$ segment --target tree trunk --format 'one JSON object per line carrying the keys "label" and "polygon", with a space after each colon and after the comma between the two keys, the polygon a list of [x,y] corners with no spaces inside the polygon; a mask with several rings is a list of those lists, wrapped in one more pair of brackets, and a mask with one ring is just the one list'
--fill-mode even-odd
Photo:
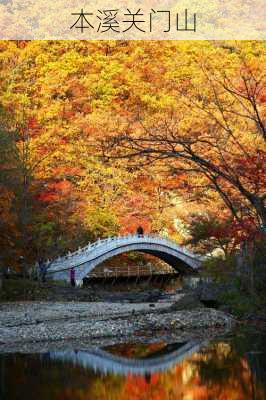
{"label": "tree trunk", "polygon": [[261,219],[263,229],[264,228],[266,228],[266,208],[264,204],[264,200],[255,198],[257,199],[254,200],[254,206],[257,212],[257,213]]}
{"label": "tree trunk", "polygon": [[0,267],[0,292],[3,288],[4,272],[4,268],[2,262],[3,264],[3,260],[1,260]]}

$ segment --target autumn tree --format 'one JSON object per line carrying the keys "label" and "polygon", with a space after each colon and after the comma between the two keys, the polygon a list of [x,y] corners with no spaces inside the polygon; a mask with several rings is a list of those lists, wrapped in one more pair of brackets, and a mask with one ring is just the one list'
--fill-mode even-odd
{"label": "autumn tree", "polygon": [[[181,240],[177,227],[178,219],[186,224],[189,220],[188,212],[205,210],[223,220],[232,220],[231,233],[243,239],[251,236],[265,221],[264,196],[265,179],[263,165],[265,158],[265,95],[263,69],[265,61],[262,44],[258,42],[235,43],[227,42],[198,42],[76,41],[0,41],[0,104],[10,116],[11,130],[17,133],[14,145],[20,160],[19,201],[7,216],[12,237],[12,214],[27,259],[30,263],[39,257],[53,257],[99,237],[135,231],[136,226],[142,223],[147,231],[169,234]],[[2,209],[8,210],[4,199],[0,201]]]}
{"label": "autumn tree", "polygon": [[[254,53],[246,55],[236,45],[223,63],[221,58],[212,62],[208,62],[205,55],[196,57],[195,61],[183,66],[184,72],[178,73],[178,79],[173,78],[168,71],[169,79],[164,83],[169,91],[169,101],[159,109],[150,104],[148,114],[146,108],[139,107],[126,126],[125,122],[118,135],[114,133],[108,155],[115,158],[125,158],[131,160],[138,158],[143,165],[158,164],[169,171],[170,176],[182,176],[191,190],[200,192],[203,197],[211,196],[211,192],[217,193],[237,222],[241,224],[244,232],[247,226],[252,225],[254,230],[261,229],[266,224],[265,203],[265,172],[263,168],[265,161],[265,81],[262,64],[258,63]],[[213,55],[221,57],[225,49],[216,51]],[[196,78],[191,72],[197,72]]]}
{"label": "autumn tree", "polygon": [[20,176],[19,159],[15,143],[14,135],[6,131],[1,126],[0,131],[0,211],[1,215],[0,224],[0,244],[1,248],[6,250],[1,252],[0,267],[1,268],[0,273],[6,271],[10,257],[15,257],[16,255],[19,239],[19,233],[17,227],[18,220],[16,210],[17,205],[18,207],[18,188],[21,183]]}

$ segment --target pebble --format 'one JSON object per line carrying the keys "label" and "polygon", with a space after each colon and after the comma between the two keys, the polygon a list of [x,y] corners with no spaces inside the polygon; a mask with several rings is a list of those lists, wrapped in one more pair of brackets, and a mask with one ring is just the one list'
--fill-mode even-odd
{"label": "pebble", "polygon": [[29,302],[25,303],[8,303],[0,305],[0,349],[6,345],[18,344],[59,340],[90,338],[100,338],[128,336],[136,335],[140,331],[149,333],[150,329],[154,332],[162,330],[174,333],[181,329],[199,330],[203,332],[209,327],[230,327],[234,322],[232,317],[220,311],[208,308],[186,311],[174,311],[170,310],[171,303],[96,303],[64,302],[60,303],[38,302]]}

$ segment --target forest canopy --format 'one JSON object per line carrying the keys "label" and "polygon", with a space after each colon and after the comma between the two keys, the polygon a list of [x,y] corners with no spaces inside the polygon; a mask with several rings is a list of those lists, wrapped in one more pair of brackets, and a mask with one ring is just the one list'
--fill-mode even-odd
{"label": "forest canopy", "polygon": [[244,240],[249,240],[262,233],[266,226],[265,195],[265,103],[266,99],[265,76],[265,43],[258,41],[243,42],[121,41],[0,41],[0,208],[1,216],[0,245],[4,252],[5,263],[19,264],[21,258],[33,261],[41,257],[53,257],[98,238],[121,233],[135,232],[140,224],[145,231],[169,235],[181,243],[186,243],[205,253],[220,247],[225,253],[233,251]]}

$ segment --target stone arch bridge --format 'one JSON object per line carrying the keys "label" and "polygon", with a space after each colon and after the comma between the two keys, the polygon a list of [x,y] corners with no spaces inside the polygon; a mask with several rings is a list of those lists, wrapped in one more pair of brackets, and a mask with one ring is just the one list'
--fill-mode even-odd
{"label": "stone arch bridge", "polygon": [[183,247],[179,246],[176,242],[164,237],[152,235],[128,235],[124,236],[112,237],[105,239],[96,241],[95,243],[89,244],[83,248],[79,248],[78,250],[63,257],[59,257],[52,262],[48,261],[49,265],[47,272],[47,279],[69,281],[69,268],[75,267],[75,276],[77,285],[82,285],[83,280],[95,267],[108,259],[120,254],[133,251],[143,252],[157,257],[166,262],[176,270],[183,273],[195,271],[201,266],[202,258],[190,252]]}

